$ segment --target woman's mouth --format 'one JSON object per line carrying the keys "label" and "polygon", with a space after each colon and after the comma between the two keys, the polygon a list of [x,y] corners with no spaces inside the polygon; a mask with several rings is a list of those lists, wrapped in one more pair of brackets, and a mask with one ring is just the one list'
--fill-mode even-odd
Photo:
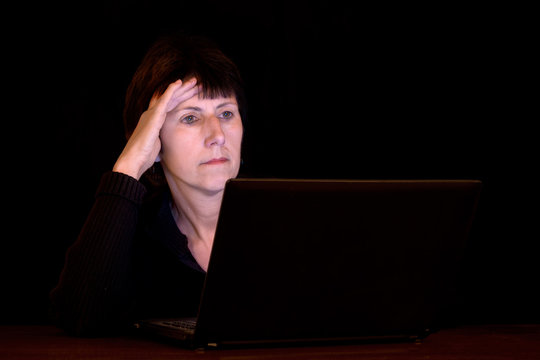
{"label": "woman's mouth", "polygon": [[214,158],[208,161],[202,163],[202,165],[218,165],[223,164],[229,161],[228,159],[224,157],[219,157],[221,158]]}

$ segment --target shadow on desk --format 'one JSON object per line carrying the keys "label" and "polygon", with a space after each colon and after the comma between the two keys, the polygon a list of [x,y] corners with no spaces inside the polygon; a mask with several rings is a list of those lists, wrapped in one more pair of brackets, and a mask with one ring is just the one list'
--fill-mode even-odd
{"label": "shadow on desk", "polygon": [[442,330],[429,336],[420,343],[359,344],[306,347],[261,348],[220,350],[189,350],[148,339],[133,337],[91,338],[77,338],[68,336],[61,330],[51,326],[0,326],[0,359],[124,359],[250,359],[399,359],[469,359],[473,360],[505,359],[536,360],[540,359],[540,325],[487,325],[485,326],[468,326]]}

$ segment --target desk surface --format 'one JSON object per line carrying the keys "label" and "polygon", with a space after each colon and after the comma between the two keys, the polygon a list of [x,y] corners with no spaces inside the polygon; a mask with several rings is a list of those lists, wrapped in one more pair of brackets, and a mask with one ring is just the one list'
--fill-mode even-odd
{"label": "desk surface", "polygon": [[330,346],[215,350],[204,351],[183,349],[172,345],[134,337],[99,338],[95,339],[68,337],[60,330],[51,326],[0,326],[0,359],[165,359],[224,359],[231,360],[264,359],[292,359],[296,360],[309,359],[318,360],[329,359],[454,359],[486,360],[501,359],[540,360],[540,325],[490,325],[488,326],[471,326],[442,330],[428,337],[420,343],[363,344]]}

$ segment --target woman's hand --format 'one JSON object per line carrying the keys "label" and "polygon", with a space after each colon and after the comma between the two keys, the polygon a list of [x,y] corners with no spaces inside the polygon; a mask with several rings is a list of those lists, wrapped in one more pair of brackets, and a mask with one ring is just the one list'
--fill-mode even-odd
{"label": "woman's hand", "polygon": [[113,171],[126,174],[138,180],[146,170],[150,168],[156,160],[161,149],[161,143],[159,135],[167,114],[179,104],[189,99],[198,94],[199,89],[196,85],[196,79],[191,79],[184,83],[180,80],[170,84],[164,93],[160,96],[155,96],[151,99],[149,107],[141,116],[135,129],[122,152],[113,167]]}

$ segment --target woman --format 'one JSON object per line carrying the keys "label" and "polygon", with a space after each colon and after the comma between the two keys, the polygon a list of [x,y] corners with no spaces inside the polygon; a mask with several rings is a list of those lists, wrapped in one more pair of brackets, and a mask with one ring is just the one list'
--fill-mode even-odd
{"label": "woman", "polygon": [[127,91],[124,119],[128,141],[112,170],[104,175],[98,188],[94,205],[77,240],[68,252],[64,269],[58,285],[51,293],[53,315],[60,326],[78,335],[96,335],[118,331],[129,325],[134,318],[169,316],[195,316],[208,263],[225,184],[228,179],[236,177],[240,168],[243,131],[242,119],[245,105],[239,73],[235,65],[217,48],[205,39],[183,36],[170,36],[161,39],[152,46],[137,70]]}

